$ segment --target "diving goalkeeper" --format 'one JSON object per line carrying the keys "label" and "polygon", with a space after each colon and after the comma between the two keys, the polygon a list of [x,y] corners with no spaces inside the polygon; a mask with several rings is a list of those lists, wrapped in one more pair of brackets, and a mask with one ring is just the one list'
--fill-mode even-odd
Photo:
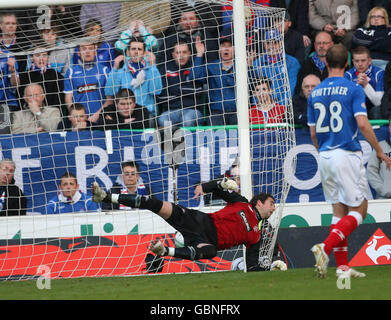
{"label": "diving goalkeeper", "polygon": [[170,256],[178,258],[191,260],[210,259],[217,255],[217,251],[230,248],[242,244],[246,246],[246,263],[248,271],[260,271],[265,269],[259,263],[260,236],[259,222],[269,218],[275,210],[275,199],[271,194],[261,193],[253,197],[250,202],[244,197],[235,191],[238,187],[235,181],[226,178],[212,181],[196,186],[194,198],[198,200],[199,196],[210,192],[228,203],[224,208],[214,213],[206,213],[147,196],[128,194],[110,194],[99,187],[98,183],[94,182],[92,187],[93,201],[120,204],[134,208],[147,209],[157,214],[184,236],[184,247],[179,248],[171,247],[165,247],[161,241],[152,241],[149,249],[158,256]]}

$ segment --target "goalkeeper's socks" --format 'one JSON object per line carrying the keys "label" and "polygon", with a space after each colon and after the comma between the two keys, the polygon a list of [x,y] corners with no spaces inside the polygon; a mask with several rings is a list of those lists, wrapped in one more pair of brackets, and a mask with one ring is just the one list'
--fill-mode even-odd
{"label": "goalkeeper's socks", "polygon": [[217,250],[215,246],[211,245],[206,245],[204,246],[199,248],[199,247],[188,246],[180,248],[167,248],[167,255],[182,259],[193,260],[191,261],[202,259],[210,259],[216,256],[217,252]]}
{"label": "goalkeeper's socks", "polygon": [[323,242],[325,245],[324,250],[328,256],[334,248],[338,247],[341,242],[346,239],[358,226],[358,225],[362,223],[362,217],[360,213],[354,211],[350,211],[348,215],[344,216],[335,226],[330,232],[326,240]]}
{"label": "goalkeeper's socks", "polygon": [[[337,246],[333,248],[333,251],[335,259],[336,265],[337,267],[342,266],[347,266],[348,264],[348,242],[346,238],[340,242]],[[341,218],[333,216],[330,228],[330,232],[334,229],[335,225],[341,220]]]}
{"label": "goalkeeper's socks", "polygon": [[167,255],[181,259],[191,260],[195,260],[196,252],[194,247],[188,246],[189,247],[176,248],[172,248],[174,247],[167,248]]}
{"label": "goalkeeper's socks", "polygon": [[112,194],[112,201],[113,203],[117,203],[130,207],[134,208],[147,209],[155,213],[159,213],[163,205],[162,201],[153,197],[133,194]]}

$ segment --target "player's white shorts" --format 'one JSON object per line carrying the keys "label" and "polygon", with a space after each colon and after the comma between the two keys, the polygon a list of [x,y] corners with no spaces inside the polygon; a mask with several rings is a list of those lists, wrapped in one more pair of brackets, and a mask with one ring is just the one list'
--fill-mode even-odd
{"label": "player's white shorts", "polygon": [[325,200],[329,203],[335,204],[340,202],[348,206],[355,207],[359,206],[364,199],[369,199],[369,192],[367,179],[361,151],[352,152],[340,149],[333,150],[319,152],[319,168]]}

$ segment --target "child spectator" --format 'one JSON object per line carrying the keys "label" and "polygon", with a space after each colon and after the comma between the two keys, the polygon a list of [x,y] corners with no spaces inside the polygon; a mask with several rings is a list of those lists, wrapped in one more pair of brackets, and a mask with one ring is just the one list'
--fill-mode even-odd
{"label": "child spectator", "polygon": [[285,116],[286,110],[284,106],[277,103],[273,101],[272,96],[272,87],[271,80],[266,78],[256,79],[255,85],[254,92],[256,103],[249,111],[249,116],[250,124],[271,124],[280,123],[285,120]]}
{"label": "child spectator", "polygon": [[57,128],[59,130],[72,131],[76,131],[89,130],[91,127],[91,122],[87,120],[88,118],[85,107],[81,104],[79,103],[75,103],[71,105],[69,109],[69,113],[67,117],[63,117],[63,121],[60,121]]}
{"label": "child spectator", "polygon": [[149,113],[147,108],[140,105],[136,104],[136,99],[134,93],[129,89],[123,88],[118,91],[115,97],[114,104],[108,106],[104,108],[100,115],[97,127],[102,128],[105,130],[114,130],[145,129],[150,127],[149,123],[150,119]]}
{"label": "child spectator", "polygon": [[79,190],[79,185],[77,179],[75,175],[68,171],[61,176],[60,180],[59,191],[56,196],[51,199],[48,204],[46,208],[46,214],[54,214],[75,213],[91,211],[97,211],[100,207],[94,202],[93,202],[91,197]]}

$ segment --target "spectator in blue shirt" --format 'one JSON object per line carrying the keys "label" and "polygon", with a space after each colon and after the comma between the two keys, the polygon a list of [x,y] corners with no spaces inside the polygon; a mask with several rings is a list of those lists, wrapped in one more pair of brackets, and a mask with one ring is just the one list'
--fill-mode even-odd
{"label": "spectator in blue shirt", "polygon": [[11,112],[19,110],[19,104],[16,95],[17,94],[16,89],[20,82],[18,73],[17,72],[18,65],[14,57],[10,55],[9,51],[0,48],[0,104],[7,104]]}
{"label": "spectator in blue shirt", "polygon": [[190,80],[195,80],[208,85],[208,89],[210,108],[210,124],[214,126],[217,125],[233,125],[237,124],[236,107],[235,80],[234,49],[231,35],[226,35],[220,38],[219,59],[209,63],[205,64],[204,53],[205,55],[205,46],[202,42],[200,37],[196,37],[196,55],[192,72],[190,72]]}
{"label": "spectator in blue shirt", "polygon": [[[268,78],[272,80],[273,98],[276,102],[282,105],[286,105],[289,98],[293,96],[297,81],[298,74],[301,66],[299,62],[296,58],[285,53],[283,49],[281,33],[274,29],[273,29],[266,32],[264,41],[265,53],[256,60],[254,61],[253,66],[254,74],[256,78]],[[287,72],[288,78],[284,76]],[[285,57],[285,64],[284,61],[284,55]]]}
{"label": "spectator in blue shirt", "polygon": [[49,201],[46,212],[48,214],[55,214],[72,213],[92,211],[96,211],[100,208],[94,201],[93,203],[91,196],[89,196],[80,191],[76,176],[68,171],[61,176],[58,194]]}
{"label": "spectator in blue shirt", "polygon": [[[156,66],[154,53],[149,52],[147,55],[145,49],[145,44],[142,39],[133,37],[129,42],[126,54],[129,58],[129,60],[125,59],[124,55],[121,55],[116,58],[105,89],[105,93],[107,97],[106,102],[110,101],[109,105],[113,103],[113,99],[120,89],[125,88],[130,89],[135,95],[136,99],[136,103],[147,108],[152,117],[157,115],[155,96],[160,94],[162,89],[162,81],[161,76]],[[123,60],[124,62],[123,67],[119,67]]]}
{"label": "spectator in blue shirt", "polygon": [[381,101],[384,94],[384,71],[379,67],[372,65],[372,61],[370,52],[368,48],[360,46],[352,50],[352,59],[354,67],[345,72],[345,78],[359,84],[363,87],[366,97],[366,103],[369,119],[382,119],[381,108]]}

